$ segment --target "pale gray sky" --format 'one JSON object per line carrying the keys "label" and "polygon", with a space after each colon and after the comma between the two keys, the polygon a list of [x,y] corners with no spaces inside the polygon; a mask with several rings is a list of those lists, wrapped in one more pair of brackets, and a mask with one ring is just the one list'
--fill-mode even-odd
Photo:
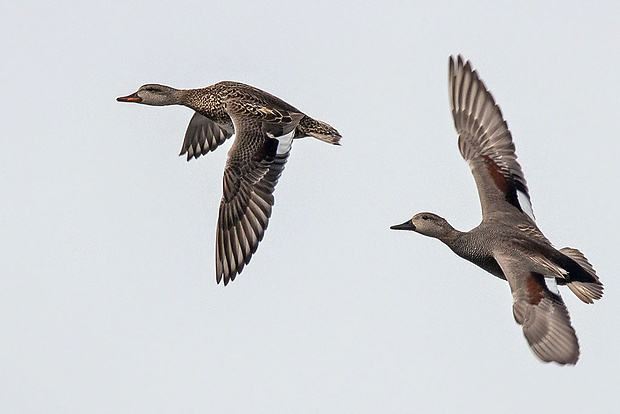
{"label": "pale gray sky", "polygon": [[[63,1],[55,2],[4,2],[0,7],[3,140],[0,155],[0,336],[0,411],[4,413],[130,413],[211,412],[231,413],[574,412],[611,412],[619,409],[620,359],[618,355],[620,311],[616,237],[618,233],[618,142],[620,5],[613,2],[438,2],[204,2],[123,1],[114,3]],[[469,169],[459,154],[448,103],[447,56],[459,53],[471,60],[498,101],[512,131],[540,227],[556,245],[580,248],[594,265],[607,290],[604,299],[589,306],[562,290],[581,344],[581,359],[575,368],[544,364],[535,359],[513,318],[508,285],[452,254],[443,244],[416,234],[388,230],[424,209],[437,212],[465,231],[481,220],[477,194]],[[276,203],[268,231],[250,265],[229,287],[214,284],[214,241],[223,167],[229,145],[190,163],[177,156],[192,110],[180,107],[157,108],[116,103],[115,98],[135,91],[143,83],[156,82],[182,88],[203,87],[221,80],[238,80],[264,89],[339,129],[343,136],[340,149],[312,139],[298,140],[275,193]]]}

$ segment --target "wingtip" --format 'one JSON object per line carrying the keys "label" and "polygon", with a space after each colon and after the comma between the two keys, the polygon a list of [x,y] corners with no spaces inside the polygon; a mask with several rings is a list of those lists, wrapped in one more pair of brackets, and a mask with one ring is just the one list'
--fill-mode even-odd
{"label": "wingtip", "polygon": [[196,158],[197,159],[200,155],[201,154],[197,154],[195,157],[193,153],[190,153],[186,150],[182,150],[179,154],[178,156],[182,156],[186,154],[187,154],[186,159],[187,163],[188,162],[192,160],[192,158]]}
{"label": "wingtip", "polygon": [[455,55],[449,55],[449,72],[452,73],[456,72],[458,68],[459,69],[467,68],[470,72],[474,72],[473,67],[470,61],[466,59],[460,54]]}
{"label": "wingtip", "polygon": [[457,54],[455,55],[450,55],[449,58],[449,66],[451,67],[456,66],[463,63],[463,58],[461,54]]}
{"label": "wingtip", "polygon": [[220,282],[223,282],[223,286],[227,286],[230,281],[233,280],[234,280],[234,278],[230,278],[225,275],[221,274],[217,274],[216,276],[216,280],[217,284],[220,284]]}

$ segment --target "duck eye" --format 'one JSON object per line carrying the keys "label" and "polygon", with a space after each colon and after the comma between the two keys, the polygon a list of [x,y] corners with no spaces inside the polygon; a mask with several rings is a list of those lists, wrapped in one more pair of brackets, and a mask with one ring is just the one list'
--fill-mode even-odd
{"label": "duck eye", "polygon": [[424,214],[421,218],[424,220],[428,220],[429,218],[429,216],[425,215]]}

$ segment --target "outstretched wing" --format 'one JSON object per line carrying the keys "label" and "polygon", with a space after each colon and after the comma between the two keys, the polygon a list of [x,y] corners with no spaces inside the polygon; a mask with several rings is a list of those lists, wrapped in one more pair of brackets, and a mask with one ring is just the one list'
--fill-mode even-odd
{"label": "outstretched wing", "polygon": [[500,252],[493,253],[508,281],[513,295],[513,313],[516,321],[523,326],[524,335],[535,355],[543,361],[547,362],[554,361],[560,364],[575,364],[579,357],[579,346],[576,334],[571,324],[569,313],[560,295],[551,291],[546,285],[544,276],[531,270],[527,265],[529,259],[517,257],[513,254],[505,255]]}
{"label": "outstretched wing", "polygon": [[449,88],[451,109],[459,139],[459,148],[463,157],[469,164],[477,185],[484,219],[497,212],[505,212],[517,209],[534,219],[525,178],[518,162],[511,134],[499,108],[496,104],[493,97],[469,62],[464,63],[459,55],[456,61],[452,56],[449,61]]}
{"label": "outstretched wing", "polygon": [[233,120],[236,133],[236,139],[230,151],[224,173],[223,194],[220,206],[216,240],[216,279],[218,283],[223,279],[225,285],[239,274],[255,252],[266,230],[274,202],[273,192],[290,152],[293,132],[303,114],[291,113],[260,107],[250,108],[247,103],[233,101],[226,103],[227,111]]}
{"label": "outstretched wing", "polygon": [[197,159],[202,155],[214,150],[234,133],[232,126],[224,125],[215,122],[209,118],[197,112],[196,112],[190,121],[185,136],[180,155],[187,153],[187,161],[190,161],[193,157]]}

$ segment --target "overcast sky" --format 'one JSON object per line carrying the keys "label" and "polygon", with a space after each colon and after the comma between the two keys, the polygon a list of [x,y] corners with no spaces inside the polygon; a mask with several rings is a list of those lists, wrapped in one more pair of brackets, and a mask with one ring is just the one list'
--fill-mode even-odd
{"label": "overcast sky", "polygon": [[[620,314],[618,262],[618,149],[620,3],[610,2],[440,2],[227,2],[3,2],[0,6],[0,60],[2,147],[0,156],[0,411],[4,413],[219,413],[586,412],[611,412],[620,409]],[[606,288],[603,300],[586,306],[566,289],[562,290],[581,344],[581,359],[575,368],[541,363],[533,355],[513,317],[509,285],[454,255],[444,244],[417,234],[388,230],[420,211],[435,211],[463,231],[478,225],[481,215],[474,180],[459,153],[448,102],[447,77],[448,55],[460,53],[472,62],[498,102],[511,128],[539,226],[557,247],[579,247],[591,261]],[[115,102],[145,83],[161,83],[182,88],[200,88],[222,80],[242,81],[275,94],[311,116],[328,122],[343,134],[341,148],[309,138],[297,141],[275,194],[276,203],[267,233],[250,265],[227,287],[215,283],[214,242],[224,163],[230,143],[191,163],[177,156],[192,111],[183,107],[156,108]]]}

